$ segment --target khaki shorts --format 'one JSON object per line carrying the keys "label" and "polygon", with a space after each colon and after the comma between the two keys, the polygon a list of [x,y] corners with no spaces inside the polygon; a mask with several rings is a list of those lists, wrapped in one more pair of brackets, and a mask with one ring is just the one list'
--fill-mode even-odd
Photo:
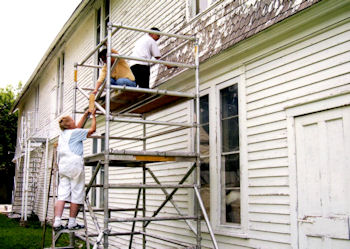
{"label": "khaki shorts", "polygon": [[60,175],[59,179],[58,194],[58,200],[65,201],[77,204],[83,204],[84,200],[85,190],[85,176],[84,169],[79,176],[73,179],[65,176]]}

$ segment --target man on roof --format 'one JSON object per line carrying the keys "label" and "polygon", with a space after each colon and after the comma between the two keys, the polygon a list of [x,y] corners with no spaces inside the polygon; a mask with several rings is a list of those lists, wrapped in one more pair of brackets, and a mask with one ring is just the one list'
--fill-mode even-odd
{"label": "man on roof", "polygon": [[[161,36],[157,34],[150,33],[143,36],[138,40],[136,42],[133,51],[132,56],[135,57],[145,59],[150,59],[154,58],[159,60],[161,56],[158,46],[156,42]],[[136,79],[137,85],[142,88],[149,88],[150,74],[150,63],[146,62],[138,61],[130,61],[132,71]],[[151,30],[160,31],[157,27],[152,27]],[[168,68],[172,68],[169,65]]]}

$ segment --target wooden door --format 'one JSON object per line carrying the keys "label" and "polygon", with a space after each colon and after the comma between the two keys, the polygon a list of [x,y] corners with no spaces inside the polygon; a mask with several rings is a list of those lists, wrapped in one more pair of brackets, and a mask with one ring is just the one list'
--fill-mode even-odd
{"label": "wooden door", "polygon": [[349,219],[350,215],[350,107],[343,107],[306,115],[295,118],[296,146],[297,170],[297,190],[298,196],[297,203],[299,243],[299,249],[350,249],[350,223]]}

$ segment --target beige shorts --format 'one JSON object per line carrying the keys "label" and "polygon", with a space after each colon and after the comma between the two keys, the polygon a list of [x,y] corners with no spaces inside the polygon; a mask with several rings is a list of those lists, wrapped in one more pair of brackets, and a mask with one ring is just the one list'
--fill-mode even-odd
{"label": "beige shorts", "polygon": [[59,179],[58,194],[58,200],[65,201],[77,204],[83,204],[84,200],[85,190],[85,176],[84,169],[79,176],[73,179],[65,176],[60,175]]}

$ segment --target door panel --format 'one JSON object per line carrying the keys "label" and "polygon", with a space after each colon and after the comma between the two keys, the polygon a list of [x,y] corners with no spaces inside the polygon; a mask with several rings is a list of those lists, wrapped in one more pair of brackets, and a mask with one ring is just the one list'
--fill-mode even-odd
{"label": "door panel", "polygon": [[318,249],[323,248],[327,249],[350,248],[350,229],[349,225],[350,207],[350,162],[349,158],[350,150],[350,118],[350,106],[334,109],[302,116],[295,119],[296,146],[297,170],[298,213],[299,249]]}

